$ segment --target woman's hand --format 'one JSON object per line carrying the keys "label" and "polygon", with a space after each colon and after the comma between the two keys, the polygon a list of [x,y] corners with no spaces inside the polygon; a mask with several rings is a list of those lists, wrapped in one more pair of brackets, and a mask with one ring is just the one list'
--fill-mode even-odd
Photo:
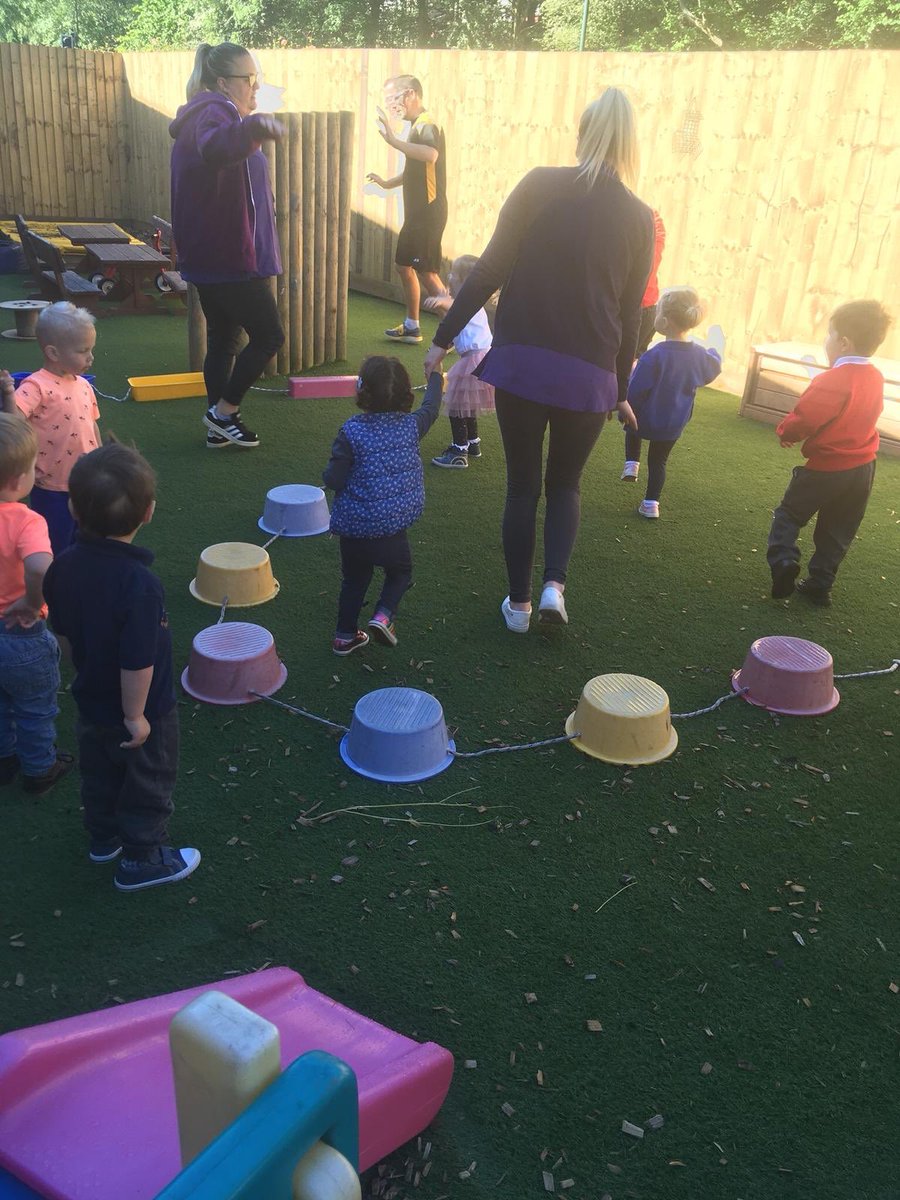
{"label": "woman's hand", "polygon": [[448,350],[433,343],[427,353],[424,364],[424,371],[426,383],[430,378],[431,374],[439,370],[441,363],[448,352]]}
{"label": "woman's hand", "polygon": [[[617,410],[618,418],[624,427],[637,431],[638,427],[637,419],[627,399],[617,404]],[[611,410],[608,415],[608,419],[612,419],[613,413]]]}
{"label": "woman's hand", "polygon": [[379,175],[375,173],[368,173],[366,177],[367,181],[371,182],[384,189],[387,189],[387,182]]}
{"label": "woman's hand", "polygon": [[254,118],[254,128],[263,140],[279,141],[283,138],[284,132],[283,126],[278,122],[276,118],[270,114],[256,114]]}

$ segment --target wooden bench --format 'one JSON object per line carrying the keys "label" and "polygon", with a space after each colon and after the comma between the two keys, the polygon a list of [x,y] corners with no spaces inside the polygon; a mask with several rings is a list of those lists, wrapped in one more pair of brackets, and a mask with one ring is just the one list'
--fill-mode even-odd
{"label": "wooden bench", "polygon": [[[177,253],[172,225],[164,219],[154,215],[151,220],[166,241],[168,249],[164,251],[171,258],[173,266],[160,272],[159,278],[167,285],[169,289],[183,298],[187,297],[188,285],[177,269]],[[162,244],[156,248],[163,251]],[[159,286],[159,279],[156,285]]]}
{"label": "wooden bench", "polygon": [[[771,424],[777,424],[790,412],[813,378],[827,368],[822,347],[810,344],[786,342],[753,346],[740,407],[740,415]],[[872,361],[885,377],[885,406],[877,426],[880,436],[880,449],[887,455],[900,456],[900,362],[874,357]]]}
{"label": "wooden bench", "polygon": [[22,214],[15,214],[14,219],[17,232],[20,239],[23,254],[28,271],[34,278],[36,282],[40,282],[42,268],[36,257],[29,241],[30,230]]}
{"label": "wooden bench", "polygon": [[104,296],[97,285],[73,271],[66,269],[61,252],[50,241],[25,229],[22,248],[26,247],[26,262],[32,255],[36,266],[36,280],[41,290],[43,298],[53,301],[66,300],[83,307],[91,308]]}

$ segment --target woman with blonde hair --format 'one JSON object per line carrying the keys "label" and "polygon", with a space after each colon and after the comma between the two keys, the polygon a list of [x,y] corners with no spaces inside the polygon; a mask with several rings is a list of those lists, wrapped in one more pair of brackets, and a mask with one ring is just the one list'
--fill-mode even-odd
{"label": "woman with blonde hair", "polygon": [[[281,127],[273,116],[254,112],[259,82],[256,62],[245,48],[228,42],[215,46],[200,44],[187,88],[187,100],[169,127],[174,142],[171,160],[172,221],[182,277],[196,286],[207,324],[207,351],[204,363],[207,406],[204,418],[208,448],[258,446],[259,438],[241,422],[240,402],[285,341],[269,279],[282,272],[271,185],[262,142],[281,138]],[[246,331],[249,341],[239,350],[240,330]]]}
{"label": "woman with blonde hair", "polygon": [[496,409],[507,462],[507,491],[502,533],[510,589],[500,608],[509,631],[525,634],[530,623],[537,506],[542,490],[543,448],[546,429],[550,431],[545,480],[544,569],[539,614],[541,621],[565,624],[568,620],[563,594],[580,518],[580,476],[604,423],[616,410],[627,425],[636,426],[626,395],[639,328],[641,302],[651,267],[654,234],[652,211],[628,189],[637,174],[638,156],[633,108],[621,90],[609,88],[582,113],[576,150],[577,167],[536,167],[517,185],[502,208],[493,237],[438,329],[425,361],[426,376],[438,367],[453,339],[496,289],[501,288],[492,348],[477,370],[480,378],[494,386]]}

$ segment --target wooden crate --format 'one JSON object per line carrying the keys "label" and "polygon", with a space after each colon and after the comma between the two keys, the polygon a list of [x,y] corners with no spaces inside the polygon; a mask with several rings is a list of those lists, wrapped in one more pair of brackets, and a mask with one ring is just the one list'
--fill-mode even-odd
{"label": "wooden crate", "polygon": [[[771,424],[777,424],[791,411],[813,377],[827,369],[821,348],[797,343],[776,343],[753,346],[740,407],[740,415]],[[874,357],[873,361],[885,377],[885,408],[878,422],[881,452],[890,456],[900,456],[900,363]]]}

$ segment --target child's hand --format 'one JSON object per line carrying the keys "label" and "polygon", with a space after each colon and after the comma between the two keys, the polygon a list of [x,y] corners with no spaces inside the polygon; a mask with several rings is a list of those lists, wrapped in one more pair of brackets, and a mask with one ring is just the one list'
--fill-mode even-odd
{"label": "child's hand", "polygon": [[5,399],[13,397],[15,389],[15,383],[10,373],[4,369],[0,369],[0,395]]}
{"label": "child's hand", "polygon": [[448,294],[432,296],[427,297],[421,301],[421,306],[425,311],[437,313],[444,313],[448,311],[452,305],[452,297]]}
{"label": "child's hand", "polygon": [[28,601],[24,595],[7,607],[2,615],[6,628],[11,629],[17,626],[24,628],[31,628],[41,617],[40,608],[35,609]]}
{"label": "child's hand", "polygon": [[449,351],[432,343],[425,358],[424,367],[424,372],[426,384],[430,378],[430,374],[440,370],[440,366]]}
{"label": "child's hand", "polygon": [[127,731],[131,736],[131,741],[120,743],[120,748],[128,749],[137,748],[147,740],[152,728],[143,713],[140,717],[133,719],[125,718],[123,722]]}
{"label": "child's hand", "polygon": [[[620,423],[627,428],[637,431],[638,427],[638,422],[629,402],[627,400],[620,402],[617,406],[617,412]],[[611,410],[608,415],[608,419],[612,418],[613,414]]]}
{"label": "child's hand", "polygon": [[780,443],[783,448],[790,448],[794,446],[797,442],[791,440],[787,440],[783,438],[780,438]]}

